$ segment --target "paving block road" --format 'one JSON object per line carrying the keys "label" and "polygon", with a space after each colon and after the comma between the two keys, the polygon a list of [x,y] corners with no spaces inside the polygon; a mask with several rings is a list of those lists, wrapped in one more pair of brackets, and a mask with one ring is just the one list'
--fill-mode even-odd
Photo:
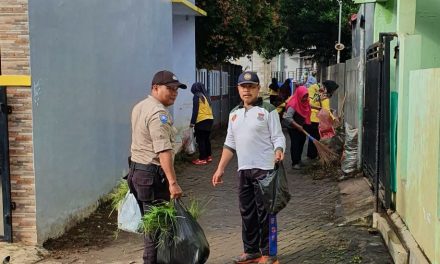
{"label": "paving block road", "polygon": [[[362,222],[356,221],[344,222],[338,205],[344,204],[344,195],[340,193],[336,176],[329,172],[319,179],[313,179],[312,170],[295,171],[290,168],[290,155],[287,150],[285,164],[292,198],[288,205],[278,216],[278,243],[279,259],[281,264],[320,263],[367,263],[384,264],[393,262],[379,234]],[[241,237],[241,221],[238,208],[237,179],[236,173],[237,167],[236,161],[232,162],[225,172],[224,184],[214,188],[211,184],[211,178],[219,161],[223,140],[219,138],[213,142],[213,151],[214,161],[208,165],[196,166],[188,162],[179,165],[178,174],[179,182],[187,197],[194,197],[208,202],[204,213],[199,220],[210,244],[210,256],[207,263],[212,264],[232,263],[231,259],[243,252]],[[12,255],[12,263],[50,263],[54,264],[67,263],[142,263],[143,236],[129,233],[120,232],[117,238],[112,237],[112,229],[107,237],[101,235],[95,242],[84,242],[84,238],[91,241],[102,227],[94,226],[80,225],[58,240],[58,249],[49,251],[49,256],[33,255],[26,258],[19,254],[19,247],[13,244],[14,252],[0,249],[0,253]],[[108,220],[109,211],[95,213],[89,218],[106,218],[104,222],[116,229],[115,220]],[[352,205],[357,206],[356,193]],[[88,219],[84,223],[94,223],[94,219]],[[366,200],[359,194],[359,200]],[[346,211],[355,211],[355,207]],[[69,233],[76,234],[73,238]],[[79,241],[77,245],[73,241]]]}

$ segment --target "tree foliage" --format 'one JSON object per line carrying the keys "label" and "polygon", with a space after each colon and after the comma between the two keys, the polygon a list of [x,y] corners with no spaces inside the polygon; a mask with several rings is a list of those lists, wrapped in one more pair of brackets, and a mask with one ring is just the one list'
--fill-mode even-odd
{"label": "tree foliage", "polygon": [[[337,42],[338,37],[339,3],[335,0],[281,0],[281,9],[282,23],[288,28],[284,40],[284,47],[290,52],[301,52],[305,55],[310,55],[316,60],[322,62],[327,62],[332,60],[336,53],[334,47]],[[346,58],[350,56],[351,38],[351,30],[348,21],[350,15],[357,12],[357,6],[350,0],[343,0],[342,8],[341,41],[347,48],[342,52],[341,56]]]}
{"label": "tree foliage", "polygon": [[[228,59],[241,57],[246,54],[250,54],[255,50],[270,57],[273,53],[273,48],[269,49],[267,44],[271,39],[272,32],[275,30],[281,30],[281,19],[279,15],[279,1],[254,0],[250,1],[244,0],[200,0],[196,4],[208,13],[208,17],[196,17],[196,39],[197,63],[199,67],[208,67],[227,61]],[[282,46],[279,40],[278,45]]]}
{"label": "tree foliage", "polygon": [[[331,60],[336,52],[334,47],[338,34],[338,24],[339,6],[337,0],[200,0],[195,3],[207,12],[209,16],[196,18],[196,40],[197,62],[198,67],[210,68],[233,58],[237,58],[256,51],[266,59],[270,59],[279,54],[282,48],[290,52],[301,52],[305,55],[312,55],[316,61]],[[347,23],[347,17],[356,10],[352,0],[343,0],[342,41],[347,48],[351,45],[350,29]]]}

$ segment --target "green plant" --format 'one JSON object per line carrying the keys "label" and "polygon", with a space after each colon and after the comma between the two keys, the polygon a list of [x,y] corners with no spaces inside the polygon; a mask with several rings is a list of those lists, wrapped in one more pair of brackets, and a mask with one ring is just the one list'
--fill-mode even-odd
{"label": "green plant", "polygon": [[[145,214],[142,218],[141,229],[145,234],[149,234],[153,236],[157,236],[158,246],[163,246],[167,240],[171,238],[174,239],[173,235],[173,231],[176,225],[177,218],[175,208],[171,202],[164,202],[152,206],[149,208],[149,212]],[[197,199],[190,199],[190,204],[187,209],[190,214],[196,219],[201,215],[204,210]]]}
{"label": "green plant", "polygon": [[110,214],[115,210],[117,210],[122,202],[126,195],[129,190],[128,184],[126,180],[121,180],[118,185],[110,195],[111,202],[112,206],[112,210]]}
{"label": "green plant", "polygon": [[358,256],[356,255],[354,256],[353,256],[351,261],[349,262],[351,263],[358,264],[362,263],[362,256]]}
{"label": "green plant", "polygon": [[163,246],[167,239],[172,236],[172,230],[174,229],[176,222],[176,213],[174,208],[170,202],[166,202],[157,204],[150,207],[149,212],[142,217],[141,229],[145,234],[149,234],[153,236],[158,235],[158,246]]}
{"label": "green plant", "polygon": [[195,218],[193,219],[198,219],[204,212],[208,203],[212,200],[212,198],[209,200],[203,205],[201,204],[200,200],[192,198],[190,198],[190,204],[188,208],[187,208],[189,213]]}

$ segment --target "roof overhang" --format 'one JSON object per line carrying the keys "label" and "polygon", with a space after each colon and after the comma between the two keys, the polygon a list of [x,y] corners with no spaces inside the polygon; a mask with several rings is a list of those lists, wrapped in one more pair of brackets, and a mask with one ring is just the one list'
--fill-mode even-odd
{"label": "roof overhang", "polygon": [[207,12],[198,7],[189,1],[187,0],[171,0],[172,4],[173,14],[176,15],[183,15],[202,16],[206,16]]}

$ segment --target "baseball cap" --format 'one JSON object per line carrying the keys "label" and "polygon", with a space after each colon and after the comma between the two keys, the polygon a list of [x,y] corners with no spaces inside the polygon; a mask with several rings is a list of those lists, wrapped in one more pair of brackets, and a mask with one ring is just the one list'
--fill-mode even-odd
{"label": "baseball cap", "polygon": [[185,89],[188,87],[184,84],[179,82],[176,76],[176,75],[171,72],[166,70],[164,70],[157,72],[154,76],[152,81],[152,85],[164,85],[178,87],[184,89]]}
{"label": "baseball cap", "polygon": [[242,73],[241,73],[238,79],[238,85],[245,84],[259,84],[260,82],[256,72],[246,71]]}

